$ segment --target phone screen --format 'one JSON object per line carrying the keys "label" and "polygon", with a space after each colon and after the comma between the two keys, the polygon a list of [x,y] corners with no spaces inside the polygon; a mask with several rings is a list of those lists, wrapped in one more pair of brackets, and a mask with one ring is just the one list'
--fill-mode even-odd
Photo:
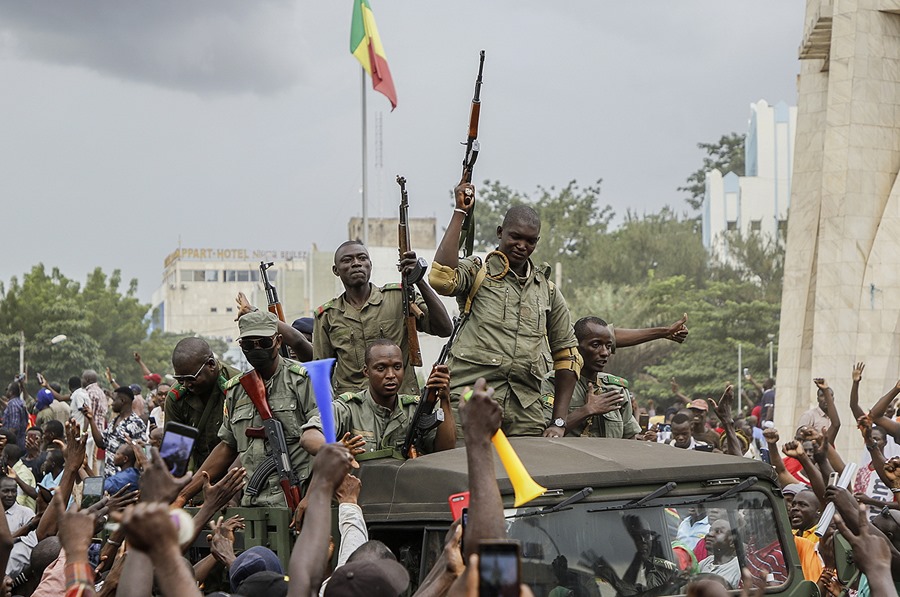
{"label": "phone screen", "polygon": [[649,429],[649,414],[645,413],[639,415],[639,425],[642,431],[645,432]]}
{"label": "phone screen", "polygon": [[198,435],[198,429],[173,422],[166,423],[165,431],[159,452],[169,471],[173,476],[180,477],[186,473],[191,454]]}
{"label": "phone screen", "polygon": [[520,551],[518,542],[508,541],[483,541],[479,546],[479,597],[518,597],[520,593]]}
{"label": "phone screen", "polygon": [[82,503],[80,508],[85,509],[96,503],[102,498],[104,486],[104,477],[100,476],[93,477],[84,478]]}

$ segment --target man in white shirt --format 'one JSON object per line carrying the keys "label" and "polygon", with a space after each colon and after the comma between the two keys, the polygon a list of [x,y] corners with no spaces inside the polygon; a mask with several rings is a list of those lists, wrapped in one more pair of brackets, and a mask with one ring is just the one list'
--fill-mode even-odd
{"label": "man in white shirt", "polygon": [[15,480],[10,477],[0,477],[0,501],[4,508],[8,525],[11,533],[14,534],[22,527],[26,525],[32,520],[35,515],[34,511],[17,503],[18,486]]}

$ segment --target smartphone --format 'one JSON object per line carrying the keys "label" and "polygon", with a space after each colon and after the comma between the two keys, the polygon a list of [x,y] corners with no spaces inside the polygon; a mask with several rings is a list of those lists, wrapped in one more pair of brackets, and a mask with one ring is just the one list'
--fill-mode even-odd
{"label": "smartphone", "polygon": [[40,385],[44,385],[45,381],[44,377],[43,376],[39,371],[37,374],[37,379]]}
{"label": "smartphone", "polygon": [[170,473],[178,478],[187,472],[188,465],[198,434],[198,429],[174,422],[167,422],[159,452]]}
{"label": "smartphone", "polygon": [[644,413],[639,415],[639,425],[642,432],[646,432],[649,427],[649,418],[650,418],[648,413]]}
{"label": "smartphone", "polygon": [[470,495],[469,490],[465,492],[459,493],[449,496],[448,501],[452,516],[453,516],[453,520],[460,518],[464,509],[468,508]]}
{"label": "smartphone", "polygon": [[83,495],[81,505],[81,509],[85,509],[88,508],[99,501],[103,497],[104,483],[104,476],[92,476],[84,479],[83,486]]}
{"label": "smartphone", "polygon": [[461,521],[462,533],[460,543],[460,552],[464,554],[465,552],[464,544],[465,538],[465,533],[467,525],[468,519],[468,507],[461,508],[461,515],[460,513]]}
{"label": "smartphone", "polygon": [[832,471],[829,475],[828,486],[836,486],[838,482],[840,476],[839,473]]}
{"label": "smartphone", "polygon": [[520,544],[515,541],[482,541],[479,546],[479,597],[518,597],[520,593]]}

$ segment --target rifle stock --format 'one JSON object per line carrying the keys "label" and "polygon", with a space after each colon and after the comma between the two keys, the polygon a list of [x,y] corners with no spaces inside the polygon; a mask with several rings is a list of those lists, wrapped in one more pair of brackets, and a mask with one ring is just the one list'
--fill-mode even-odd
{"label": "rifle stock", "polygon": [[[410,364],[416,367],[422,366],[422,358],[416,324],[422,313],[415,301],[416,297],[415,285],[424,275],[427,264],[424,259],[419,258],[415,267],[409,274],[402,272],[401,283],[403,295],[403,315],[405,320]],[[398,175],[396,180],[401,190],[401,199],[399,211],[399,235],[398,243],[400,260],[411,248],[410,235],[408,223],[408,195],[406,189],[406,179]]]}

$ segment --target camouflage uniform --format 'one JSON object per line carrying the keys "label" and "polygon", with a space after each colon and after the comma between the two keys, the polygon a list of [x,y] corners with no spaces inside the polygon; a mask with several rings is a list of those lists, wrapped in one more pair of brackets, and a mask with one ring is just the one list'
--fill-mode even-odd
{"label": "camouflage uniform", "polygon": [[[567,436],[618,438],[630,438],[641,432],[640,427],[634,416],[630,393],[627,380],[607,373],[600,373],[596,382],[593,382],[596,390],[599,394],[608,389],[623,389],[625,400],[619,409],[597,416],[590,416],[575,427],[565,429]],[[552,419],[554,392],[554,374],[550,373],[542,383],[542,401],[548,425]],[[586,403],[589,380],[580,375],[569,405],[569,414]]]}
{"label": "camouflage uniform", "polygon": [[[549,278],[549,265],[536,266],[528,259],[526,276],[521,278],[505,266],[505,256],[495,251],[486,257],[486,275],[473,300],[471,313],[452,349],[448,364],[451,372],[451,399],[457,423],[457,437],[463,437],[457,411],[460,393],[482,376],[495,391],[494,398],[503,408],[502,430],[508,435],[541,435],[547,426],[540,400],[542,380],[551,368],[573,370],[578,375],[581,362],[565,299]],[[434,262],[430,275],[430,284],[439,294],[456,297],[462,308],[482,266],[480,258],[464,258],[455,270]]]}
{"label": "camouflage uniform", "polygon": [[[219,442],[218,433],[222,423],[225,398],[225,387],[229,379],[239,373],[223,363],[217,361],[219,375],[209,396],[205,397],[198,395],[179,382],[168,391],[164,405],[166,421],[198,428],[199,434],[193,450],[191,470],[196,470],[205,460]],[[211,409],[202,428],[200,427],[206,407]]]}
{"label": "camouflage uniform", "polygon": [[[300,445],[301,427],[313,416],[319,414],[306,370],[300,363],[281,357],[278,369],[271,379],[265,381],[268,397],[268,402],[274,417],[282,423],[292,466],[302,480],[310,474],[311,457]],[[267,458],[267,441],[260,438],[248,438],[245,433],[248,427],[262,427],[262,418],[239,382],[239,375],[227,381],[224,420],[218,435],[220,439],[238,452],[243,467],[247,469],[248,477],[252,477],[255,470]],[[253,498],[245,493],[241,505],[285,506],[286,502],[277,474],[272,474],[264,484],[258,496]]]}
{"label": "camouflage uniform", "polygon": [[[358,392],[368,389],[368,382],[363,373],[366,349],[375,339],[386,338],[399,346],[403,355],[406,374],[399,392],[416,395],[419,391],[415,370],[409,363],[409,349],[405,321],[403,317],[403,292],[400,284],[388,284],[381,288],[371,284],[371,293],[367,302],[358,310],[347,301],[344,294],[324,304],[316,310],[312,344],[314,359],[336,358],[333,382],[335,393]],[[428,309],[423,298],[418,294],[416,303],[424,314],[417,321],[417,330],[432,335]]]}
{"label": "camouflage uniform", "polygon": [[[365,447],[366,453],[357,456],[357,460],[363,461],[367,459],[390,456],[402,459],[400,451],[405,440],[409,424],[413,417],[419,401],[419,396],[399,394],[394,409],[390,410],[376,403],[367,389],[361,392],[341,394],[333,403],[335,427],[335,435],[338,439],[348,432],[353,436],[361,435],[366,443]],[[424,438],[425,452],[432,452],[436,433],[435,428]],[[322,429],[320,417],[314,416],[303,428],[311,428]]]}

